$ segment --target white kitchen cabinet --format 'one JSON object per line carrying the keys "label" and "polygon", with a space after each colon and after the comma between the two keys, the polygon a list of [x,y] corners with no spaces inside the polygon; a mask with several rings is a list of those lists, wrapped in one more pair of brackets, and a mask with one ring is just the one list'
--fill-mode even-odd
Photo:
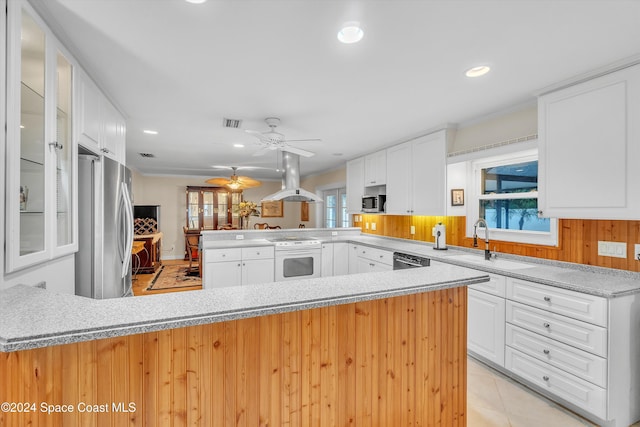
{"label": "white kitchen cabinet", "polygon": [[365,187],[385,185],[387,177],[387,167],[386,150],[376,152],[366,155],[364,159],[364,183]]}
{"label": "white kitchen cabinet", "polygon": [[367,246],[358,245],[356,250],[357,254],[357,272],[360,273],[387,271],[393,270],[393,252]]}
{"label": "white kitchen cabinet", "polygon": [[354,159],[347,162],[346,170],[347,202],[347,211],[352,214],[359,213],[362,211],[362,197],[364,194],[364,179],[365,181],[364,172],[364,157],[359,157],[361,158]]}
{"label": "white kitchen cabinet", "polygon": [[323,243],[321,253],[322,258],[321,259],[321,277],[328,277],[334,275],[333,270],[334,255],[333,254],[333,243]]}
{"label": "white kitchen cabinet", "polygon": [[33,9],[26,1],[15,1],[8,4],[7,15],[7,105],[12,106],[6,110],[6,230],[5,271],[11,272],[76,252],[77,248],[76,185],[76,161],[77,150],[72,137],[72,126],[74,119],[72,78],[77,69],[76,63]]}
{"label": "white kitchen cabinet", "polygon": [[331,276],[344,275],[349,274],[349,245],[345,242],[328,242],[322,244],[322,271],[321,275],[324,277]]}
{"label": "white kitchen cabinet", "polygon": [[442,130],[387,149],[386,213],[402,215],[428,215],[435,216],[446,215],[446,161],[447,139],[446,130]]}
{"label": "white kitchen cabinet", "polygon": [[348,274],[354,274],[358,273],[358,244],[348,244],[348,256],[347,254],[348,261]]}
{"label": "white kitchen cabinet", "polygon": [[505,344],[505,296],[506,277],[489,273],[490,282],[469,286],[468,293],[468,350],[499,366],[504,366]]}
{"label": "white kitchen cabinet", "polygon": [[640,180],[640,115],[640,64],[539,96],[538,106],[539,128],[539,186],[538,203],[541,216],[562,218],[625,219],[640,219],[640,193],[637,189],[637,184]]}
{"label": "white kitchen cabinet", "polygon": [[79,72],[75,80],[77,109],[78,113],[78,143],[99,154],[102,154],[123,164],[125,163],[126,125],[124,118],[121,114],[106,97],[89,77],[85,73]]}
{"label": "white kitchen cabinet", "polygon": [[213,249],[205,250],[203,261],[203,288],[209,288],[246,285],[273,281],[275,276],[274,247],[245,247],[247,248]]}

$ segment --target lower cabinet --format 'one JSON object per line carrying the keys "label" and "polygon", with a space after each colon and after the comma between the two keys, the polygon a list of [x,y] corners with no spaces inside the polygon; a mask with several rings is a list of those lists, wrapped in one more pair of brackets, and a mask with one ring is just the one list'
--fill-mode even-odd
{"label": "lower cabinet", "polygon": [[344,275],[349,274],[349,244],[345,242],[331,242],[327,243],[323,243],[322,248],[321,277]]}
{"label": "lower cabinet", "polygon": [[470,285],[468,292],[468,350],[500,366],[504,366],[505,344],[505,301],[504,297],[497,296],[473,289]]}
{"label": "lower cabinet", "polygon": [[388,271],[393,270],[393,252],[361,245],[356,245],[357,261],[357,273]]}
{"label": "lower cabinet", "polygon": [[274,247],[249,247],[245,248],[223,249],[208,249],[204,253],[203,289],[244,285],[270,282],[274,280],[275,275],[274,252]]}
{"label": "lower cabinet", "polygon": [[519,279],[490,274],[491,282],[468,287],[468,349],[471,354],[600,425],[626,427],[640,419],[640,334],[637,329],[640,324],[640,296],[628,295],[609,299]]}

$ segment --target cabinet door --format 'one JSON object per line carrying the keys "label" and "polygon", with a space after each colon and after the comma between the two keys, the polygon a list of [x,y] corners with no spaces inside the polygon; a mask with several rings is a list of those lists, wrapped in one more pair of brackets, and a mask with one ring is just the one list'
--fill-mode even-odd
{"label": "cabinet door", "polygon": [[472,289],[468,289],[468,349],[481,356],[500,366],[504,366],[505,348],[505,300],[504,298],[482,292]]}
{"label": "cabinet door", "polygon": [[244,260],[242,263],[242,285],[247,285],[261,283],[273,282],[275,277],[275,271],[274,258],[269,259],[262,259]]}
{"label": "cabinet door", "polygon": [[417,139],[412,142],[411,165],[411,198],[410,202],[412,215],[418,215],[441,216],[446,214],[446,131],[443,130]]}
{"label": "cabinet door", "polygon": [[358,245],[352,244],[348,244],[348,274],[355,274],[359,272],[359,262],[358,249]]}
{"label": "cabinet door", "polygon": [[364,158],[359,158],[347,162],[347,168],[346,172],[347,180],[347,209],[350,214],[362,212],[362,197],[364,193]]}
{"label": "cabinet door", "polygon": [[386,214],[411,215],[410,197],[411,191],[410,187],[411,179],[411,147],[411,143],[404,143],[387,149],[387,160],[386,209]]}
{"label": "cabinet door", "polygon": [[337,276],[349,274],[349,244],[342,242],[333,243],[333,275]]}
{"label": "cabinet door", "polygon": [[322,277],[328,277],[334,275],[333,266],[334,268],[334,252],[333,254],[334,247],[334,243],[322,243],[321,274]]}
{"label": "cabinet door", "polygon": [[119,112],[107,99],[103,97],[103,125],[102,148],[101,150],[104,155],[120,162],[124,158],[123,153],[125,150],[124,120]]}
{"label": "cabinet door", "polygon": [[98,153],[101,148],[102,118],[103,97],[96,85],[90,79],[85,73],[78,73],[77,82],[78,118],[78,137],[79,143]]}
{"label": "cabinet door", "polygon": [[639,219],[640,197],[637,190],[637,184],[640,180],[640,170],[637,166],[640,159],[640,131],[638,118],[640,114],[640,66],[636,65],[592,80],[541,96],[539,100],[539,208],[543,217],[611,219]]}
{"label": "cabinet door", "polygon": [[242,261],[230,261],[226,262],[205,263],[206,272],[203,287],[206,289],[211,288],[233,286],[241,285],[242,281]]}
{"label": "cabinet door", "polygon": [[366,156],[365,157],[364,175],[365,187],[384,185],[386,184],[387,172],[386,155],[386,151],[380,151]]}

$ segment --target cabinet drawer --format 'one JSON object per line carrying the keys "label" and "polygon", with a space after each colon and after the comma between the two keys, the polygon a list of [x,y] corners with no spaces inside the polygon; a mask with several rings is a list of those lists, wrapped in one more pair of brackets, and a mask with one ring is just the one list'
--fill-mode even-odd
{"label": "cabinet drawer", "polygon": [[218,262],[227,261],[242,260],[242,248],[234,248],[232,249],[211,249],[205,251],[204,261],[208,263],[211,262]]}
{"label": "cabinet drawer", "polygon": [[243,260],[254,259],[270,259],[274,258],[274,246],[263,246],[261,247],[254,247],[242,248],[241,252]]}
{"label": "cabinet drawer", "polygon": [[507,300],[506,309],[506,318],[507,322],[556,340],[603,357],[607,355],[607,330],[601,327],[546,311]]}
{"label": "cabinet drawer", "polygon": [[379,262],[384,264],[393,265],[393,252],[388,251],[376,248],[365,246],[358,246],[358,257],[365,258],[370,260]]}
{"label": "cabinet drawer", "polygon": [[568,372],[601,387],[606,388],[607,366],[606,359],[586,352],[507,323],[506,332],[506,344],[511,347],[539,360]]}
{"label": "cabinet drawer", "polygon": [[545,285],[512,278],[509,278],[507,284],[507,298],[516,301],[577,319],[607,327],[607,299],[591,295]]}
{"label": "cabinet drawer", "polygon": [[506,348],[505,367],[512,372],[536,385],[543,390],[577,406],[601,418],[606,419],[606,390],[572,375],[511,348]]}
{"label": "cabinet drawer", "polygon": [[474,289],[504,298],[506,294],[506,278],[507,277],[489,273],[488,274],[490,278],[489,282],[485,282],[468,286],[470,289]]}

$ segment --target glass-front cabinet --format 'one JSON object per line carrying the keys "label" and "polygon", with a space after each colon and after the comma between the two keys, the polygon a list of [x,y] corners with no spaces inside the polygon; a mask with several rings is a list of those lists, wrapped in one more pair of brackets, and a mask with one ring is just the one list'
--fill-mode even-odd
{"label": "glass-front cabinet", "polygon": [[187,210],[186,214],[187,220],[186,228],[189,230],[214,230],[224,226],[240,228],[240,224],[238,210],[238,205],[242,198],[242,192],[234,192],[223,187],[210,187],[188,186],[186,191],[187,199]]}
{"label": "glass-front cabinet", "polygon": [[73,123],[72,87],[74,67],[70,57],[33,10],[26,2],[12,1],[8,3],[7,72],[7,149],[6,234],[7,238],[6,257],[6,268],[8,272],[74,252],[77,248],[74,227],[73,203],[75,150],[72,137]]}

